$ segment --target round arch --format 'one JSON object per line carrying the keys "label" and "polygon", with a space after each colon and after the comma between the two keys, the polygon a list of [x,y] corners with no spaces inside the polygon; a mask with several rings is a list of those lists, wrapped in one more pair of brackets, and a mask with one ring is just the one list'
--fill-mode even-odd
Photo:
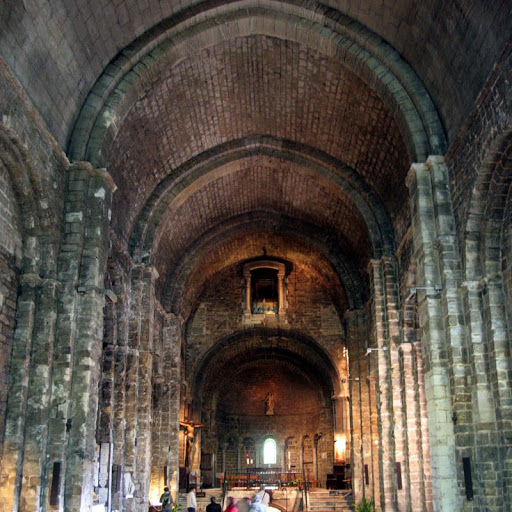
{"label": "round arch", "polygon": [[106,165],[102,152],[105,142],[113,140],[126,112],[142,91],[148,88],[158,74],[158,70],[168,68],[182,55],[195,54],[198,50],[224,40],[232,33],[240,37],[257,33],[306,43],[311,47],[335,56],[365,81],[396,114],[409,154],[411,161],[424,161],[429,154],[443,154],[446,147],[444,132],[430,96],[412,69],[391,46],[358,22],[330,8],[312,2],[300,6],[292,0],[283,2],[271,1],[263,7],[251,1],[229,2],[221,5],[204,3],[185,10],[179,15],[168,19],[156,26],[119,53],[99,77],[88,96],[75,124],[68,151],[72,160],[88,160],[95,166]]}
{"label": "round arch", "polygon": [[31,169],[30,156],[22,143],[14,132],[5,126],[0,125],[0,160],[9,175],[16,201],[20,208],[20,213],[23,261],[18,262],[19,268],[23,268],[24,272],[39,275],[41,259],[40,255],[41,251],[39,239],[45,228],[40,220],[44,217],[37,204],[36,197],[44,197],[41,193],[40,188],[35,181],[35,177]]}
{"label": "round arch", "polygon": [[[362,307],[366,299],[365,287],[355,264],[351,259],[347,248],[342,247],[333,240],[319,238],[314,226],[266,212],[255,212],[229,221],[208,233],[196,244],[187,251],[187,256],[171,269],[164,288],[163,303],[166,310],[180,312],[185,319],[188,315],[179,304],[194,305],[196,297],[200,294],[205,282],[215,273],[228,266],[239,262],[237,254],[221,249],[237,236],[248,235],[253,230],[260,232],[262,223],[277,222],[280,236],[290,235],[300,243],[312,245],[323,255],[322,260],[326,264],[321,272],[330,278],[331,285],[340,282],[344,292],[344,298],[349,308]],[[190,288],[189,283],[199,271],[200,284]],[[216,259],[217,264],[209,259],[219,251],[225,255],[220,261]],[[245,259],[259,254],[247,254]],[[275,239],[276,232],[269,228]],[[195,290],[195,295],[191,295]]]}
{"label": "round arch", "polygon": [[310,373],[321,379],[328,390],[331,396],[338,395],[341,390],[341,378],[329,354],[313,339],[296,330],[264,327],[255,327],[238,332],[216,341],[208,351],[199,359],[190,373],[191,389],[191,395],[197,398],[199,407],[213,368],[218,372],[228,367],[234,357],[238,357],[242,354],[250,353],[257,357],[264,357],[271,354],[275,357],[285,359],[302,367],[306,364]]}
{"label": "round arch", "polygon": [[[466,223],[465,240],[465,269],[466,279],[473,281],[488,277],[495,278],[501,271],[502,232],[504,219],[506,213],[507,203],[510,199],[510,191],[512,183],[512,128],[502,134],[487,151],[483,166],[474,185]],[[477,259],[471,255],[478,255]]]}
{"label": "round arch", "polygon": [[395,247],[391,223],[381,200],[356,172],[322,152],[302,144],[266,136],[252,136],[220,145],[191,160],[160,182],[140,212],[135,222],[130,239],[130,251],[135,261],[145,261],[151,254],[153,249],[155,233],[165,212],[172,202],[178,199],[178,195],[186,194],[188,187],[221,166],[257,155],[276,157],[299,164],[316,173],[337,186],[349,197],[365,221],[372,248],[373,258],[393,254]]}

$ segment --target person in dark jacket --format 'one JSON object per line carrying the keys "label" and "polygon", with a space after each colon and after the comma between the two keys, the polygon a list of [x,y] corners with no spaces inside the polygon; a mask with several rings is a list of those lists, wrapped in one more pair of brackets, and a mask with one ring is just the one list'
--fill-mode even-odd
{"label": "person in dark jacket", "polygon": [[222,512],[222,508],[220,504],[216,502],[216,498],[213,496],[212,495],[210,499],[210,503],[206,508],[206,512]]}

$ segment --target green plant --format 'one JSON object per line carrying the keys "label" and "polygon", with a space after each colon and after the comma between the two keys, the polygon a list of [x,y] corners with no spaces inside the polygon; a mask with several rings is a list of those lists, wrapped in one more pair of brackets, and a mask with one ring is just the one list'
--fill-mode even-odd
{"label": "green plant", "polygon": [[297,478],[289,480],[288,485],[289,486],[300,486],[302,483],[302,479],[301,477],[297,477]]}
{"label": "green plant", "polygon": [[171,508],[172,512],[179,512],[181,508],[181,506],[177,503],[173,503]]}
{"label": "green plant", "polygon": [[360,505],[356,505],[355,510],[357,512],[376,512],[376,509],[374,504],[372,498],[367,499],[363,498],[361,503]]}

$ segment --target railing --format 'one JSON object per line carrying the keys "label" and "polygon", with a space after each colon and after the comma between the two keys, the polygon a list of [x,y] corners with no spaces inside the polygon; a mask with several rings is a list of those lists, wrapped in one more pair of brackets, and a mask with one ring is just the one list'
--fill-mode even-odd
{"label": "railing", "polygon": [[[224,477],[226,480],[228,489],[232,489],[237,487],[244,488],[259,488],[263,486],[269,487],[274,486],[278,488],[285,486],[297,486],[302,487],[303,481],[301,473],[297,472],[283,472],[278,468],[250,468],[244,473],[227,473],[220,478],[222,487],[224,484]],[[319,486],[317,481],[312,480],[308,482],[308,488]]]}

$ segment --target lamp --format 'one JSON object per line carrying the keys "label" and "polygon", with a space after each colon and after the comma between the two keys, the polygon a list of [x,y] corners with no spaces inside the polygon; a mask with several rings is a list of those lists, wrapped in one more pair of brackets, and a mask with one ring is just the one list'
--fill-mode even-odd
{"label": "lamp", "polygon": [[376,347],[374,348],[367,348],[365,355],[370,355],[371,352],[376,351],[387,351],[388,349],[388,347]]}

